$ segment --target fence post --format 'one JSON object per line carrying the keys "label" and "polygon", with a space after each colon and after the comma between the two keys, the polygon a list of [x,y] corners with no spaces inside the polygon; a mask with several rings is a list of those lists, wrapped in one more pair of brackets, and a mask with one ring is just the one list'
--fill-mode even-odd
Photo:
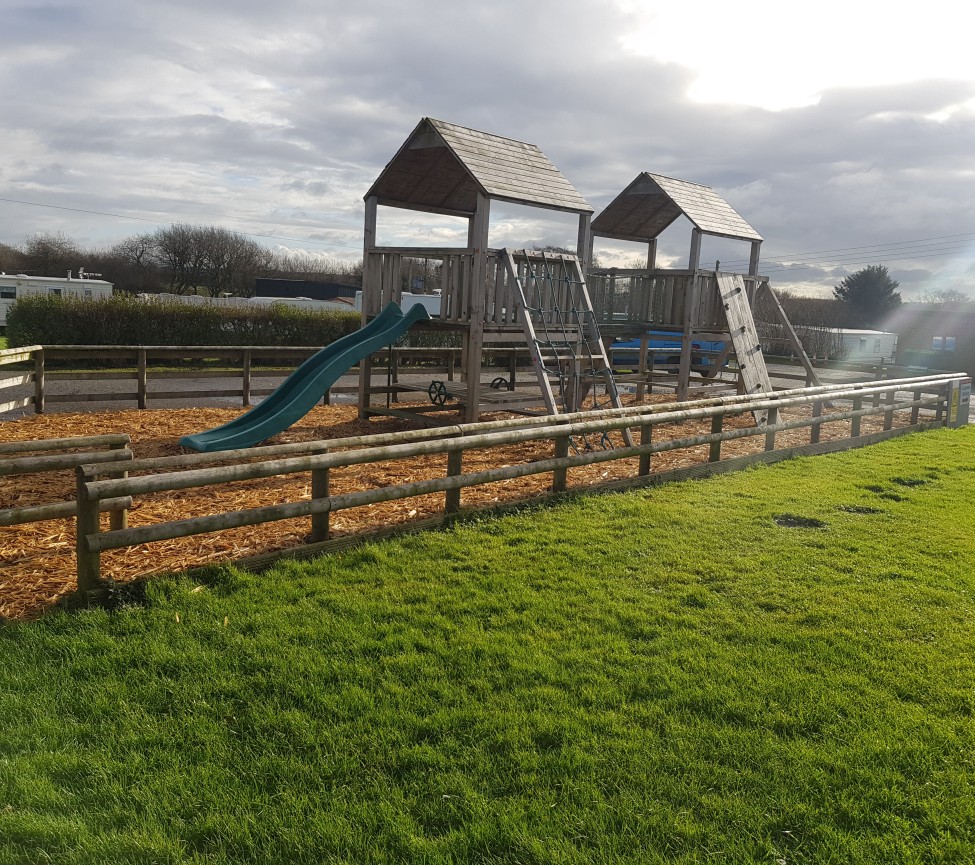
{"label": "fence post", "polygon": [[145,348],[140,347],[137,351],[137,405],[138,409],[147,409],[147,356]]}
{"label": "fence post", "polygon": [[896,391],[892,390],[886,394],[886,403],[887,407],[884,413],[884,430],[891,430],[893,425],[894,402],[895,404]]}
{"label": "fence post", "polygon": [[[877,368],[876,381],[882,381],[885,377],[885,370],[882,359],[878,363]],[[873,408],[879,408],[881,400],[881,395],[878,391],[873,398]]]}
{"label": "fence post", "polygon": [[88,593],[97,588],[100,582],[100,555],[98,551],[90,551],[87,542],[88,535],[93,535],[99,533],[99,501],[89,499],[85,483],[94,480],[94,475],[85,473],[85,466],[77,466],[76,471],[76,499],[77,507],[76,530],[76,558],[78,591],[83,601],[87,599]]}
{"label": "fence post", "polygon": [[639,376],[636,391],[636,400],[641,401],[644,399],[647,387],[647,355],[649,347],[649,338],[645,333],[640,337],[638,363],[638,374]]}
{"label": "fence post", "polygon": [[34,409],[36,414],[40,414],[44,413],[45,405],[45,360],[44,349],[42,348],[34,352]]}
{"label": "fence post", "polygon": [[[861,416],[857,415],[851,419],[851,437],[860,437],[861,420]],[[853,400],[853,411],[858,411],[862,409],[863,396],[855,396]]]}
{"label": "fence post", "polygon": [[[709,462],[716,462],[720,460],[721,440],[719,439],[710,443],[709,458]],[[722,433],[724,415],[719,414],[712,417],[711,434],[718,434]]]}
{"label": "fence post", "polygon": [[937,393],[938,398],[936,411],[935,422],[940,423],[944,421],[946,414],[947,402],[950,392],[950,386],[944,386],[943,390],[939,386]]}
{"label": "fence post", "polygon": [[816,419],[821,418],[823,406],[823,401],[815,401],[812,407],[812,414],[813,422],[810,427],[810,444],[815,444],[820,441],[821,427],[821,421]]}
{"label": "fence post", "polygon": [[776,433],[773,428],[778,422],[778,407],[773,407],[769,409],[766,422],[767,430],[765,441],[765,451],[771,451],[775,449],[775,437]]}
{"label": "fence post", "polygon": [[242,362],[242,407],[249,407],[251,403],[251,385],[252,363],[252,352],[249,348],[243,351]]}
{"label": "fence post", "polygon": [[[552,492],[556,493],[563,492],[567,489],[567,468],[560,468],[553,471]],[[560,459],[568,456],[570,443],[568,435],[560,435],[555,438],[554,443],[554,457]]]}
{"label": "fence post", "polygon": [[[921,406],[915,404],[912,408],[910,422],[912,426],[918,424],[920,407]],[[920,401],[923,395],[921,390],[914,390],[912,396],[912,401],[916,402]]]}
{"label": "fence post", "polygon": [[[447,477],[453,477],[458,476],[462,474],[463,451],[458,449],[450,451],[447,458]],[[445,513],[449,514],[458,512],[460,510],[461,498],[461,488],[449,489],[445,491]]]}
{"label": "fence post", "polygon": [[[639,465],[639,475],[644,476],[649,475],[651,471],[651,453],[640,454]],[[640,442],[641,446],[650,445],[652,442],[652,424],[645,424],[640,427],[641,433]]]}
{"label": "fence post", "polygon": [[[311,496],[313,500],[326,499],[329,495],[329,469],[325,467],[311,470]],[[318,542],[328,540],[330,528],[330,515],[328,511],[313,513],[311,517],[312,526],[311,531],[311,542]]]}
{"label": "fence post", "polygon": [[[122,508],[120,509],[113,509],[110,513],[110,528],[113,530],[128,528],[128,508]],[[114,479],[119,479],[128,477],[128,471],[122,471],[109,473],[107,477]],[[128,446],[125,444],[111,444],[109,450],[118,450],[123,449]]]}

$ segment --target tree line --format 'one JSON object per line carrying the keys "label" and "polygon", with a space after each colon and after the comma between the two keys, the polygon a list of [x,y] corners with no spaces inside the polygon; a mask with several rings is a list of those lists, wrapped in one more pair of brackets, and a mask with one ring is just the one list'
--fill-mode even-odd
{"label": "tree line", "polygon": [[[344,262],[307,253],[275,252],[240,233],[219,227],[174,224],[155,231],[131,236],[106,249],[85,248],[60,232],[32,234],[19,246],[0,243],[0,272],[45,276],[64,276],[68,271],[98,273],[123,293],[203,293],[214,297],[225,293],[244,297],[254,294],[255,279],[263,277],[337,282],[362,287],[362,261]],[[796,329],[882,328],[884,317],[902,303],[897,283],[883,265],[871,265],[846,277],[834,288],[832,298],[810,297],[786,291],[775,292]],[[953,291],[926,293],[920,297],[921,302],[936,303],[970,300],[966,294]],[[774,321],[770,311],[758,308],[755,316],[761,321]]]}
{"label": "tree line", "polygon": [[0,244],[0,272],[19,273],[36,276],[65,276],[68,272],[96,274],[113,283],[119,292],[134,293],[164,293],[253,296],[255,279],[263,277],[337,282],[361,287],[362,261],[348,263],[306,253],[276,252],[239,233],[221,227],[174,224],[155,231],[131,236],[107,248],[87,248],[61,233],[40,233],[28,236],[21,245]]}

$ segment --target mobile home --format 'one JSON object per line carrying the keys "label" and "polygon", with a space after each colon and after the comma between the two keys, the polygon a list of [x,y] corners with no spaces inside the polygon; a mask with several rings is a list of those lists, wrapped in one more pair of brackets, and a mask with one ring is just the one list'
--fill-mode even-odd
{"label": "mobile home", "polygon": [[15,275],[0,273],[0,329],[5,329],[8,311],[17,299],[28,296],[51,295],[76,298],[91,299],[112,296],[112,283],[100,279],[72,278],[70,272],[67,277],[53,277],[29,276],[22,274]]}

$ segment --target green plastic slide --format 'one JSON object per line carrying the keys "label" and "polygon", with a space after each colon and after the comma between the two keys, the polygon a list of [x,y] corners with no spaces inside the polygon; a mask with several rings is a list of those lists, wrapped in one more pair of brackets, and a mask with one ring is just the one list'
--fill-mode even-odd
{"label": "green plastic slide", "polygon": [[288,428],[310,411],[341,376],[367,356],[394,342],[418,321],[430,319],[423,305],[413,305],[405,315],[397,303],[390,303],[380,314],[360,330],[339,339],[319,351],[296,368],[275,391],[247,413],[217,428],[180,438],[181,446],[202,452],[211,452],[250,447]]}

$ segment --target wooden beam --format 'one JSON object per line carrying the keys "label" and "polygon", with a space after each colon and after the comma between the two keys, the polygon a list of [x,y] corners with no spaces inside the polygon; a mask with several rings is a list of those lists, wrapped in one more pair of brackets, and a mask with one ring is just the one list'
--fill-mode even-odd
{"label": "wooden beam", "polygon": [[767,282],[762,282],[756,295],[756,301],[763,289],[768,296],[773,313],[782,326],[793,349],[803,366],[810,381],[819,386],[821,382],[793,327],[776,295]]}

